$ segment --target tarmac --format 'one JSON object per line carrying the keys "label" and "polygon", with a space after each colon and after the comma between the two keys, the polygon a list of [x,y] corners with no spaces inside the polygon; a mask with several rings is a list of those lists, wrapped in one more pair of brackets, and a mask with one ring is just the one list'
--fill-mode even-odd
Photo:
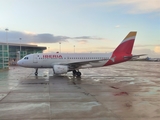
{"label": "tarmac", "polygon": [[53,72],[52,69],[39,69],[39,74],[36,78],[34,75],[35,70],[31,68],[24,68],[16,66],[12,66],[8,71],[0,71],[0,120],[160,120],[160,62],[146,62],[131,61],[123,63],[106,67],[98,68],[87,69],[79,70],[83,73],[81,78],[74,78],[71,73],[64,75],[57,76],[53,76]]}

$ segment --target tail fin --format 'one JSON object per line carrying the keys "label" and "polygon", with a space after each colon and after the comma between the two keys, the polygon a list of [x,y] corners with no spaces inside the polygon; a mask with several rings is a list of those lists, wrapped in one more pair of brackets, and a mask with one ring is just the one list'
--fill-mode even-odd
{"label": "tail fin", "polygon": [[117,53],[122,53],[131,54],[132,52],[132,50],[134,43],[136,35],[137,32],[133,31],[134,32],[130,32],[124,39],[120,44],[114,51],[115,55]]}

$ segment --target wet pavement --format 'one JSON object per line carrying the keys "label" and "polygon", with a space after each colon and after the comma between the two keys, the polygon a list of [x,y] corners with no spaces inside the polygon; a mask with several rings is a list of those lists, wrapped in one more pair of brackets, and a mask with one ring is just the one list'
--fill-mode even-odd
{"label": "wet pavement", "polygon": [[33,73],[35,70],[30,68],[14,67],[10,67],[10,71],[0,71],[0,120],[160,120],[160,62],[140,62],[128,62],[107,67],[92,69],[87,69],[81,70],[82,74],[82,78],[73,78],[71,72],[66,75],[56,76],[51,75],[53,74],[52,69],[39,69],[39,76],[35,77]]}

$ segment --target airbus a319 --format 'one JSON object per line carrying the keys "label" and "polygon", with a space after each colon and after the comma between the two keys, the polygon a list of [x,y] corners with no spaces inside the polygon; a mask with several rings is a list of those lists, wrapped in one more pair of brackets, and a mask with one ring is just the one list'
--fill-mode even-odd
{"label": "airbus a319", "polygon": [[109,53],[39,53],[31,54],[27,55],[17,62],[18,65],[23,67],[34,68],[36,69],[35,72],[36,77],[38,74],[38,69],[41,68],[52,68],[55,75],[56,74],[63,74],[72,71],[74,77],[75,76],[80,77],[81,75],[80,69],[90,68],[103,67],[116,64],[127,61],[134,57],[140,56],[142,55],[132,55],[132,51],[136,35],[137,32],[133,31],[134,32],[130,32],[118,46],[113,52]]}

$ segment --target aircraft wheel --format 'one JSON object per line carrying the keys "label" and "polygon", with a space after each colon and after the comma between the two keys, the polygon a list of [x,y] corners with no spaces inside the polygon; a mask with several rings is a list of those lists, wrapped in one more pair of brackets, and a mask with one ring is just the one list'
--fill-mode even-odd
{"label": "aircraft wheel", "polygon": [[72,71],[74,77],[75,76],[76,76],[77,71],[75,70]]}
{"label": "aircraft wheel", "polygon": [[36,68],[35,75],[36,77],[38,74],[38,68]]}
{"label": "aircraft wheel", "polygon": [[76,73],[77,77],[81,77],[81,72],[77,71],[79,72]]}

